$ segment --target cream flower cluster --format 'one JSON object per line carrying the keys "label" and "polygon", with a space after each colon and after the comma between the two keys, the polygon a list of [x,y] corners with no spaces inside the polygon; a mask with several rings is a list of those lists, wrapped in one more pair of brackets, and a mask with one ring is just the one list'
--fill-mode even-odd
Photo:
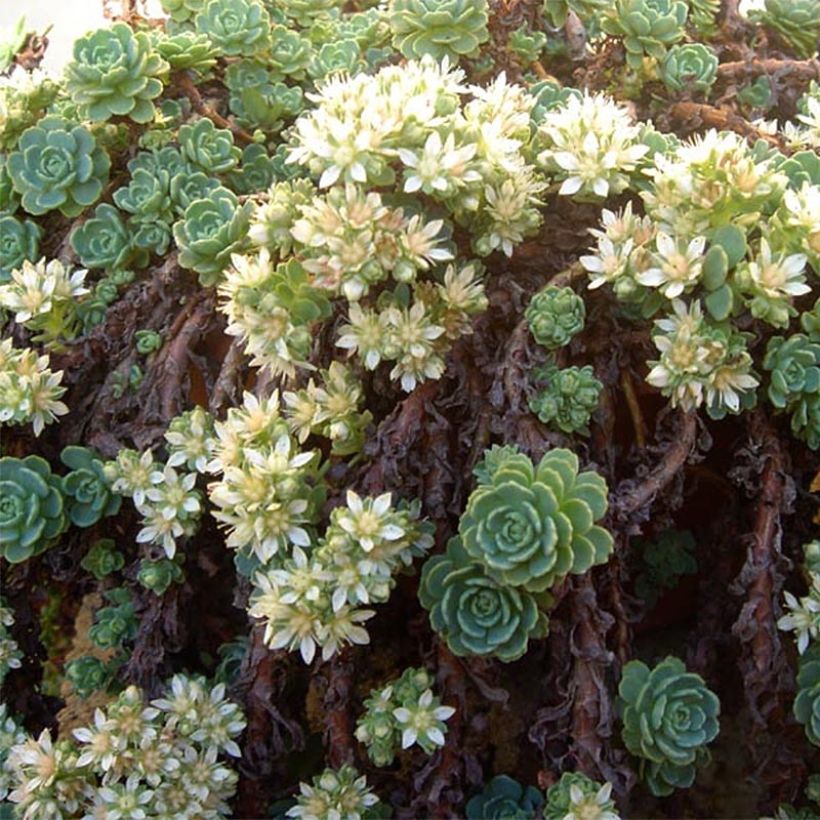
{"label": "cream flower cluster", "polygon": [[151,449],[141,453],[125,448],[119,452],[116,459],[105,463],[104,470],[114,492],[131,497],[135,507],[142,517],[142,527],[137,535],[136,542],[160,545],[168,558],[172,559],[176,553],[178,539],[192,535],[196,532],[204,509],[203,495],[196,485],[199,474],[205,471],[215,443],[213,436],[213,420],[203,408],[196,408],[172,419],[165,435],[169,456],[166,464],[155,460]]}
{"label": "cream flower cluster", "polygon": [[778,201],[786,188],[787,178],[778,168],[774,157],[750,147],[744,138],[734,133],[710,130],[678,145],[669,155],[655,153],[652,167],[644,170],[653,182],[642,194],[647,213],[659,224],[662,230],[676,236],[692,238],[699,235],[708,235],[710,230],[729,223],[753,229],[759,222],[763,211],[772,200]]}
{"label": "cream flower cluster", "polygon": [[9,797],[23,817],[60,817],[77,815],[135,820],[148,817],[216,818],[230,815],[229,799],[234,795],[238,778],[235,771],[223,760],[223,755],[239,758],[240,750],[235,739],[244,730],[245,720],[238,706],[226,698],[224,684],[213,685],[201,678],[175,675],[165,696],[146,705],[143,694],[136,686],[130,686],[103,709],[95,709],[93,724],[73,730],[74,739],[62,738],[55,742],[47,728],[36,738],[18,736],[9,751],[6,767],[12,789]]}
{"label": "cream flower cluster", "polygon": [[758,385],[758,379],[751,373],[752,359],[746,347],[746,335],[734,330],[728,323],[720,324],[709,322],[703,314],[699,300],[688,304],[676,298],[672,303],[673,313],[655,322],[656,331],[652,339],[660,354],[659,360],[649,362],[651,369],[646,380],[670,398],[671,406],[691,411],[705,403],[714,414],[723,411],[740,412],[742,397]]}
{"label": "cream flower cluster", "polygon": [[311,530],[317,522],[324,497],[323,483],[319,479],[319,452],[314,450],[301,451],[281,412],[278,392],[262,401],[246,391],[241,406],[229,409],[226,419],[215,423],[216,443],[207,470],[220,477],[207,486],[214,515],[227,532],[226,544],[265,565],[276,556],[287,555],[291,547],[308,547],[312,544]]}
{"label": "cream flower cluster", "polygon": [[351,455],[361,450],[364,442],[366,428],[372,419],[372,413],[360,409],[364,399],[362,384],[351,368],[335,360],[327,370],[320,371],[318,382],[311,378],[304,389],[282,393],[289,428],[301,445],[313,434],[328,438],[332,444],[332,452],[337,455]]}
{"label": "cream flower cluster", "polygon": [[60,400],[67,389],[61,385],[63,371],[51,372],[49,355],[38,356],[31,348],[14,348],[10,339],[0,341],[0,424],[10,425],[31,423],[35,436],[39,436],[46,425],[55,422],[58,416],[68,413],[68,407]]}
{"label": "cream flower cluster", "polygon": [[[537,207],[544,184],[525,159],[531,139],[529,120],[534,99],[519,86],[511,85],[502,73],[486,88],[464,85],[464,72],[429,57],[382,69],[374,75],[330,78],[316,93],[307,95],[317,106],[298,119],[294,127],[289,162],[306,166],[322,189],[340,183],[371,187],[393,185],[407,193],[422,192],[443,205],[458,223],[470,230],[476,252],[485,255],[498,248],[510,256],[514,245],[539,228],[541,220]],[[464,104],[461,98],[468,95],[472,98]]]}
{"label": "cream flower cluster", "polygon": [[545,114],[538,131],[538,163],[553,180],[560,181],[559,195],[601,198],[620,193],[630,187],[632,178],[649,147],[641,142],[641,126],[635,123],[628,110],[604,94],[590,94],[585,91],[583,95],[571,96],[563,104],[556,106]]}
{"label": "cream flower cluster", "polygon": [[817,557],[820,552],[820,542],[814,541],[806,544],[803,548],[805,558],[804,565],[804,574],[808,583],[808,595],[798,597],[788,591],[783,591],[786,613],[777,622],[779,629],[794,632],[798,653],[803,654],[811,643],[820,641],[820,576]]}
{"label": "cream flower cluster", "polygon": [[35,264],[25,259],[20,268],[12,270],[10,282],[0,285],[0,307],[12,312],[16,322],[39,334],[34,339],[59,348],[60,340],[73,338],[78,330],[77,304],[79,298],[90,292],[85,286],[86,270],[72,271],[56,259],[48,261],[44,258]]}
{"label": "cream flower cluster", "polygon": [[434,544],[429,525],[419,521],[419,505],[394,505],[390,493],[374,498],[362,498],[349,489],[346,505],[333,510],[324,536],[311,550],[294,547],[289,558],[257,573],[253,580],[256,588],[251,598],[250,614],[265,622],[265,641],[270,647],[299,651],[304,661],[309,664],[320,647],[323,660],[327,660],[346,644],[367,644],[370,638],[362,624],[376,613],[361,606],[386,602],[395,584],[395,573],[411,565],[414,558],[423,555]]}

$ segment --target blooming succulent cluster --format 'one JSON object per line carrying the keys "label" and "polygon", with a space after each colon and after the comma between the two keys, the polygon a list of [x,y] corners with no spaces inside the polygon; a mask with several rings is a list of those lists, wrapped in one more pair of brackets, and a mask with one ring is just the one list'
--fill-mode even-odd
{"label": "blooming succulent cluster", "polygon": [[466,804],[465,813],[468,820],[503,820],[507,818],[528,818],[537,816],[544,803],[543,794],[536,788],[529,786],[525,787],[507,775],[497,775],[484,786],[481,793],[474,795]]}
{"label": "blooming succulent cluster", "polygon": [[287,817],[301,818],[305,820],[319,820],[319,818],[346,818],[346,820],[364,820],[379,816],[380,803],[378,798],[368,786],[366,776],[361,776],[351,765],[347,764],[336,770],[329,768],[313,779],[312,783],[300,783],[300,793],[297,797],[297,803],[287,811]]}
{"label": "blooming succulent cluster", "polygon": [[656,332],[653,336],[653,341],[660,354],[659,360],[649,362],[651,369],[647,377],[648,382],[670,398],[670,404],[690,411],[705,403],[710,414],[717,417],[728,412],[737,413],[755,399],[754,390],[759,382],[752,369],[752,358],[747,348],[749,334],[737,331],[730,323],[716,323],[705,318],[699,300],[688,304],[677,299],[672,302],[673,314],[655,322]]}
{"label": "blooming succulent cluster", "polygon": [[320,371],[318,386],[312,377],[306,387],[294,392],[284,392],[283,399],[287,408],[288,424],[302,445],[311,434],[321,435],[332,442],[332,453],[344,456],[359,452],[364,444],[366,428],[372,419],[372,413],[360,409],[364,398],[362,384],[350,367],[338,362],[332,362],[327,370]]}
{"label": "blooming succulent cluster", "polygon": [[167,71],[167,63],[153,50],[149,34],[142,32],[134,32],[129,25],[119,22],[108,28],[98,29],[77,40],[73,48],[73,57],[66,69],[66,90],[86,117],[93,121],[104,121],[113,116],[127,116],[136,123],[146,123],[153,118],[155,110],[153,100],[161,94],[163,87],[162,77]]}
{"label": "blooming succulent cluster", "polygon": [[603,528],[593,523],[607,512],[607,489],[604,480],[592,470],[578,474],[578,458],[568,450],[550,450],[537,465],[513,447],[494,448],[489,451],[476,472],[480,483],[470,496],[459,525],[459,537],[451,540],[444,555],[434,556],[424,564],[418,599],[430,613],[431,626],[441,634],[455,654],[494,655],[505,661],[515,660],[526,652],[528,639],[546,636],[548,624],[544,609],[552,603],[548,590],[570,573],[580,573],[607,560],[612,549],[612,536]]}
{"label": "blooming succulent cluster", "polygon": [[224,684],[212,684],[202,678],[177,675],[171,680],[164,696],[147,704],[137,686],[130,686],[104,708],[96,708],[91,724],[73,730],[73,739],[62,738],[54,742],[47,728],[36,738],[17,739],[10,749],[6,764],[12,789],[9,799],[27,816],[63,816],[64,812],[132,818],[157,817],[229,816],[228,800],[235,793],[237,776],[223,756],[239,757],[240,751],[235,739],[243,730],[246,723],[238,706],[226,698]]}
{"label": "blooming succulent cluster", "polygon": [[90,292],[85,286],[86,270],[72,271],[55,258],[47,263],[44,258],[35,264],[25,259],[20,268],[12,270],[10,280],[0,286],[0,306],[12,312],[16,322],[37,333],[35,340],[54,348],[59,348],[61,341],[73,338],[79,330],[78,300]]}
{"label": "blooming succulent cluster", "polygon": [[456,62],[462,55],[475,56],[481,44],[489,40],[487,1],[483,0],[390,0],[388,15],[394,46],[408,59],[418,59],[427,54],[438,60],[447,56]]}
{"label": "blooming succulent cluster", "polygon": [[720,703],[717,697],[697,674],[688,672],[683,662],[674,657],[669,657],[651,669],[639,660],[630,661],[623,669],[619,690],[622,701],[623,741],[629,751],[641,760],[641,774],[654,795],[663,796],[671,794],[675,788],[688,788],[694,781],[697,768],[709,760],[707,745],[718,735]]}
{"label": "blooming succulent cluster", "polygon": [[575,294],[571,288],[549,285],[533,295],[525,314],[531,333],[538,344],[548,349],[554,349],[567,345],[572,338],[583,329],[586,312],[583,299]]}
{"label": "blooming succulent cluster", "polygon": [[[12,638],[10,628],[15,624],[14,613],[0,596],[0,686],[2,686],[4,679],[11,670],[20,668],[23,655],[16,641]],[[4,744],[0,739],[0,802],[4,797],[4,778],[3,774]],[[0,708],[0,738],[4,738],[10,730],[6,724],[5,705]]]}
{"label": "blooming succulent cluster", "polygon": [[387,766],[393,762],[397,749],[407,749],[416,744],[428,755],[445,744],[446,720],[456,712],[453,707],[443,705],[432,689],[433,679],[424,668],[407,668],[398,679],[381,688],[373,690],[364,703],[366,710],[357,723],[356,738],[367,747],[368,756],[376,766]]}
{"label": "blooming succulent cluster", "polygon": [[[178,453],[188,456],[191,450],[198,451],[201,445],[196,441],[196,431],[189,438],[179,434],[180,423],[170,433],[172,441],[184,440],[179,449],[173,450],[174,444],[169,443],[169,463],[155,462],[152,451],[148,449],[142,453],[125,448],[120,451],[115,460],[106,462],[103,468],[104,474],[113,491],[122,496],[130,496],[135,507],[142,517],[142,528],[135,537],[138,543],[154,544],[162,548],[167,558],[172,559],[176,553],[178,539],[191,535],[197,530],[204,507],[203,493],[196,488],[197,472],[180,472],[170,462],[180,463]],[[197,454],[193,459],[195,466],[202,463]],[[192,410],[192,415],[195,419],[198,414]]]}
{"label": "blooming succulent cluster", "polygon": [[804,544],[804,567],[808,590],[808,594],[799,598],[787,590],[784,594],[786,613],[778,620],[777,625],[781,630],[794,632],[798,651],[802,656],[811,644],[820,643],[820,563],[817,558],[820,553],[820,542],[815,541]]}
{"label": "blooming succulent cluster", "polygon": [[603,385],[594,375],[592,366],[559,368],[552,364],[538,371],[538,380],[546,380],[546,385],[529,402],[530,409],[546,425],[555,426],[563,432],[589,434],[589,422],[593,413],[597,408]]}
{"label": "blooming succulent cluster", "polygon": [[345,505],[333,509],[324,537],[305,547],[293,546],[287,559],[280,557],[261,569],[252,579],[256,588],[251,598],[250,614],[265,622],[265,641],[272,648],[283,648],[300,652],[304,661],[310,664],[319,646],[325,661],[347,643],[364,644],[370,642],[367,630],[362,624],[376,613],[361,606],[387,602],[394,585],[397,572],[411,566],[414,558],[424,555],[433,543],[430,525],[419,520],[420,505],[400,503],[394,506],[390,492],[374,498],[363,498],[348,489]]}
{"label": "blooming succulent cluster", "polygon": [[50,370],[50,359],[48,355],[39,356],[30,348],[14,348],[11,339],[0,340],[0,425],[32,424],[34,435],[39,436],[46,425],[54,423],[61,416],[68,412],[67,406],[60,400],[67,389],[61,385],[63,372]]}
{"label": "blooming succulent cluster", "polygon": [[603,785],[592,780],[580,772],[564,772],[558,782],[547,789],[546,802],[543,812],[544,820],[620,820],[614,802],[611,798],[612,784],[608,782]]}
{"label": "blooming succulent cluster", "polygon": [[27,736],[16,720],[8,712],[8,706],[5,702],[0,707],[0,806],[5,808],[8,804],[6,800],[11,782],[11,770],[8,764],[8,758],[11,748],[24,742]]}
{"label": "blooming succulent cluster", "polygon": [[545,113],[537,133],[538,163],[554,181],[561,182],[558,194],[593,199],[600,199],[621,192],[631,186],[631,177],[637,170],[641,159],[650,149],[641,140],[641,127],[634,123],[627,109],[605,95],[585,93],[579,96],[574,95]]}
{"label": "blooming succulent cluster", "polygon": [[683,0],[615,0],[605,14],[601,22],[604,32],[621,38],[626,54],[627,64],[634,69],[639,69],[645,57],[661,61],[666,54],[667,48],[683,39],[689,10],[688,4]]}
{"label": "blooming succulent cluster", "polygon": [[[531,140],[529,114],[535,100],[520,87],[508,83],[503,74],[485,88],[464,85],[464,72],[426,57],[403,66],[387,66],[373,75],[334,78],[325,83],[316,94],[308,96],[317,106],[306,112],[295,123],[288,162],[306,166],[322,188],[341,183],[372,187],[398,184],[406,192],[422,191],[441,203],[456,222],[470,230],[476,252],[484,256],[498,248],[511,255],[513,247],[538,228],[541,221],[537,208],[543,185],[533,165],[525,160]],[[463,103],[459,96],[470,93],[471,99]]]}

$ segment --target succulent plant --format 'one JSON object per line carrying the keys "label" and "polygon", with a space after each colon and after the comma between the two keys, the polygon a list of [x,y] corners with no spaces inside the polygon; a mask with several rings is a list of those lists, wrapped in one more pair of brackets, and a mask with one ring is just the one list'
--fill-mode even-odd
{"label": "succulent plant", "polygon": [[176,561],[166,558],[156,560],[141,560],[137,578],[138,583],[158,596],[163,596],[173,583],[180,583],[184,578],[183,570]]}
{"label": "succulent plant", "polygon": [[66,678],[72,686],[75,693],[81,698],[85,699],[95,692],[105,692],[112,680],[117,663],[108,663],[94,656],[86,655],[71,660],[66,664],[65,673]]}
{"label": "succulent plant", "polygon": [[34,261],[38,258],[39,242],[42,236],[42,229],[32,221],[17,218],[11,214],[0,212],[0,285],[10,279],[12,269],[21,267],[23,260]]}
{"label": "succulent plant", "polygon": [[62,478],[63,491],[66,501],[67,513],[72,523],[80,527],[89,527],[104,517],[116,514],[120,508],[121,497],[112,492],[103,470],[103,462],[94,451],[89,448],[71,445],[64,448],[61,454],[61,460],[71,471]]}
{"label": "succulent plant", "polygon": [[687,788],[694,782],[697,767],[709,758],[706,747],[718,734],[720,701],[697,674],[689,673],[681,659],[670,656],[652,669],[639,661],[631,661],[624,666],[619,686],[623,721],[622,738],[628,750],[642,760],[642,773],[653,795],[664,796],[671,794],[676,787]]}
{"label": "succulent plant", "polygon": [[429,54],[438,61],[447,55],[453,63],[462,56],[476,54],[480,45],[490,39],[487,27],[488,13],[486,0],[389,0],[388,15],[394,45],[407,59],[416,59]]}
{"label": "succulent plant", "polygon": [[820,644],[813,643],[801,657],[797,679],[798,690],[793,706],[793,711],[796,718],[805,728],[806,735],[812,744],[820,747]]}
{"label": "succulent plant", "polygon": [[157,37],[155,44],[156,51],[169,65],[172,70],[178,71],[189,70],[202,74],[208,72],[217,62],[218,50],[206,35],[188,31],[182,31],[172,35],[165,35]]}
{"label": "succulent plant", "polygon": [[525,314],[531,332],[537,343],[548,349],[555,349],[568,344],[572,337],[583,329],[585,318],[585,308],[583,299],[574,293],[571,288],[548,285],[534,295],[529,304]]}
{"label": "succulent plant", "polygon": [[812,450],[820,447],[820,343],[815,342],[803,334],[798,333],[786,338],[779,336],[772,337],[769,341],[762,367],[771,372],[768,396],[773,405],[790,413],[792,433],[807,441]]}
{"label": "succulent plant", "polygon": [[67,217],[75,217],[100,197],[108,177],[110,161],[106,152],[96,144],[94,138],[86,128],[56,117],[47,117],[21,134],[17,150],[9,154],[6,166],[15,190],[21,195],[22,206],[29,214],[40,215],[56,208]]}
{"label": "succulent plant", "polygon": [[132,172],[129,184],[114,191],[112,198],[117,207],[131,215],[139,221],[151,221],[159,218],[169,220],[172,216],[168,201],[170,185],[170,172],[159,170],[153,173],[145,168],[138,167]]}
{"label": "succulent plant", "polygon": [[356,738],[367,747],[368,756],[376,766],[387,766],[393,762],[397,749],[406,749],[417,743],[426,754],[430,755],[445,743],[446,721],[456,712],[453,707],[443,706],[432,690],[433,679],[425,668],[410,668],[405,670],[399,678],[380,688],[373,690],[364,703],[366,710],[357,723]]}
{"label": "succulent plant", "polygon": [[660,77],[668,89],[678,92],[688,90],[707,93],[717,78],[718,57],[714,50],[709,46],[699,43],[672,46],[667,53],[660,67]]}
{"label": "succulent plant", "polygon": [[207,0],[160,0],[161,7],[170,16],[173,21],[181,23],[189,21],[202,10]]}
{"label": "succulent plant", "polygon": [[696,32],[702,36],[711,37],[717,32],[717,18],[720,12],[720,0],[688,0],[689,4],[689,22]]}
{"label": "succulent plant", "polygon": [[505,662],[516,660],[526,652],[529,639],[544,638],[548,631],[548,622],[538,603],[545,606],[550,603],[549,595],[543,594],[537,598],[522,588],[516,588],[494,580],[485,573],[483,564],[473,559],[464,549],[459,538],[452,538],[448,544],[445,554],[431,557],[423,566],[418,599],[429,612],[431,625],[446,642],[455,655],[492,655]]}
{"label": "succulent plant", "polygon": [[593,367],[588,365],[580,368],[575,366],[564,368],[549,366],[539,372],[539,377],[547,381],[546,387],[538,392],[529,402],[530,408],[544,424],[556,426],[565,433],[582,433],[589,436],[588,424],[593,413],[597,408],[603,384],[594,376]]}
{"label": "succulent plant", "polygon": [[136,636],[138,623],[132,593],[126,587],[116,587],[105,591],[104,596],[109,605],[103,607],[96,612],[93,625],[89,629],[88,636],[95,645],[103,649],[109,649],[122,646],[124,642],[131,640]]}
{"label": "succulent plant", "polygon": [[121,569],[124,565],[124,557],[116,548],[116,542],[109,538],[102,538],[95,541],[80,563],[81,567],[92,574],[97,580],[101,580],[108,575]]}
{"label": "succulent plant", "polygon": [[188,206],[193,202],[197,200],[209,199],[213,192],[223,187],[217,179],[199,171],[183,171],[171,177],[170,184],[170,193],[171,203],[177,216],[183,216]]}
{"label": "succulent plant", "polygon": [[482,792],[473,796],[466,804],[465,811],[467,820],[529,820],[538,816],[544,802],[543,796],[539,790],[531,786],[525,787],[507,775],[498,775],[485,785]]}
{"label": "succulent plant", "polygon": [[344,0],[277,0],[276,6],[285,16],[305,28],[311,27],[316,20],[330,16],[333,17],[337,11],[344,5]]}
{"label": "succulent plant", "polygon": [[497,458],[471,494],[459,524],[459,531],[465,551],[485,568],[488,575],[500,583],[537,592],[546,590],[569,573],[583,573],[594,565],[606,562],[613,548],[613,539],[609,531],[593,523],[605,514],[607,507],[607,484],[595,471],[578,472],[578,457],[567,449],[554,449],[544,455],[536,467],[525,454],[507,450]]}
{"label": "succulent plant", "polygon": [[262,3],[258,0],[208,0],[201,12],[195,16],[196,33],[206,35],[222,56],[252,55],[261,51],[269,44],[269,34],[271,26],[270,16]]}
{"label": "succulent plant", "polygon": [[331,43],[326,43],[315,53],[308,67],[309,74],[315,80],[319,80],[336,73],[344,72],[353,74],[363,67],[363,61],[358,43],[354,40],[350,39]]}
{"label": "succulent plant", "polygon": [[817,54],[820,37],[820,2],[816,0],[765,0],[764,9],[755,15],[755,19],[768,28],[774,31],[795,53],[798,57],[807,59]]}
{"label": "succulent plant", "polygon": [[66,91],[91,121],[104,121],[113,116],[126,116],[138,123],[146,123],[153,119],[155,111],[153,100],[161,94],[163,87],[162,79],[169,65],[153,50],[149,35],[143,32],[134,32],[126,23],[118,22],[109,27],[96,30],[77,40],[73,48],[73,58],[66,68]]}
{"label": "succulent plant", "polygon": [[517,29],[511,32],[508,41],[508,47],[516,56],[522,65],[526,67],[538,60],[547,43],[547,37],[543,32],[531,29],[524,23]]}
{"label": "succulent plant", "polygon": [[646,604],[649,608],[653,607],[664,590],[674,587],[680,576],[696,574],[698,564],[694,554],[696,545],[694,536],[687,530],[666,529],[653,541],[638,540],[637,544],[641,552],[641,568],[635,579],[635,592]]}
{"label": "succulent plant", "polygon": [[628,65],[635,69],[639,68],[645,55],[658,60],[663,60],[667,48],[684,38],[688,12],[687,3],[682,0],[615,0],[602,19],[602,28],[607,34],[622,37]]}
{"label": "succulent plant", "polygon": [[248,228],[251,203],[240,205],[235,195],[225,188],[213,190],[208,199],[195,200],[186,209],[183,219],[173,225],[173,235],[179,249],[179,264],[200,274],[200,281],[205,287],[215,285],[220,274],[228,263],[230,256],[238,250],[245,237]]}
{"label": "succulent plant", "polygon": [[558,782],[548,788],[543,813],[544,820],[619,820],[615,805],[610,796],[612,788],[610,783],[600,784],[579,772],[564,772]]}
{"label": "succulent plant", "polygon": [[11,563],[18,563],[42,552],[50,546],[67,526],[60,480],[52,474],[48,462],[38,456],[30,455],[23,459],[7,457],[0,458],[0,555]]}
{"label": "succulent plant", "polygon": [[183,125],[179,130],[180,151],[183,157],[209,174],[223,173],[235,167],[241,158],[241,150],[234,145],[232,133],[227,129],[218,129],[210,119],[203,117],[191,125]]}
{"label": "succulent plant", "polygon": [[313,49],[309,40],[298,32],[281,25],[275,25],[271,31],[271,44],[269,65],[271,69],[271,76],[273,80],[284,80],[288,78],[298,81],[304,79],[313,54]]}
{"label": "succulent plant", "polygon": [[329,768],[314,778],[311,784],[301,783],[296,805],[286,811],[286,816],[308,820],[338,817],[347,820],[365,820],[378,817],[381,806],[378,798],[368,786],[366,776],[361,776],[349,763],[336,770]]}
{"label": "succulent plant", "polygon": [[94,216],[81,224],[72,231],[70,239],[71,245],[86,268],[123,269],[133,262],[139,266],[144,265],[147,260],[133,245],[131,235],[117,208],[107,203],[102,203],[94,210]]}

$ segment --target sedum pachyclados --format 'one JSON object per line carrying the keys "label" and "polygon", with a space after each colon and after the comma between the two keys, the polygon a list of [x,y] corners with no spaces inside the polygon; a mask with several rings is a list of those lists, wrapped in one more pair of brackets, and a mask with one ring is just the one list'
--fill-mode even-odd
{"label": "sedum pachyclados", "polygon": [[395,47],[408,59],[419,58],[427,54],[438,60],[446,56],[455,61],[463,55],[474,56],[478,51],[480,45],[490,39],[487,27],[488,11],[486,0],[389,0],[388,17]]}
{"label": "sedum pachyclados", "polygon": [[73,58],[66,68],[66,90],[85,115],[92,121],[103,121],[115,116],[126,116],[137,123],[147,123],[154,117],[155,109],[153,100],[161,94],[168,65],[153,49],[149,35],[144,32],[134,32],[126,23],[118,22],[107,28],[98,29],[77,40],[73,48]]}
{"label": "sedum pachyclados", "polygon": [[405,750],[417,744],[428,756],[445,743],[446,721],[456,712],[453,707],[442,705],[440,699],[432,692],[433,678],[425,668],[410,668],[405,670],[399,678],[380,688],[372,690],[364,705],[366,710],[357,723],[356,738],[367,747],[367,755],[376,766],[389,766],[393,761],[398,749]]}
{"label": "sedum pachyclados", "polygon": [[591,471],[578,474],[578,459],[570,450],[550,450],[537,465],[513,447],[496,447],[488,451],[476,471],[480,484],[471,494],[459,525],[459,537],[451,540],[444,555],[432,556],[423,568],[419,597],[422,604],[430,613],[431,624],[457,655],[494,655],[505,661],[515,660],[526,652],[528,641],[547,635],[548,623],[545,611],[552,603],[549,589],[571,573],[580,573],[607,560],[612,549],[612,537],[607,530],[593,523],[607,512],[607,485],[601,476]]}
{"label": "sedum pachyclados", "polygon": [[606,562],[613,548],[612,536],[606,529],[594,523],[606,514],[608,490],[605,480],[594,471],[579,472],[578,457],[569,450],[555,449],[546,453],[536,466],[526,455],[506,449],[491,450],[478,486],[471,494],[459,524],[459,533],[466,552],[483,566],[488,576],[501,583],[535,592],[547,590],[569,574],[583,573],[593,566]]}
{"label": "sedum pachyclados", "polygon": [[671,794],[675,788],[687,788],[693,784],[697,768],[708,761],[709,753],[706,747],[718,735],[720,703],[717,697],[697,674],[688,672],[683,662],[674,657],[669,657],[651,669],[639,660],[631,661],[624,667],[619,687],[623,724],[622,737],[628,750],[641,759],[641,774],[654,795],[663,796]]}

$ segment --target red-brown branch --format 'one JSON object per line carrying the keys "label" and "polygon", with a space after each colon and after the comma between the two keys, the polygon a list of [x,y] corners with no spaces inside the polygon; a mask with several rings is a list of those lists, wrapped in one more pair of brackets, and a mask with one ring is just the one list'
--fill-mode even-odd
{"label": "red-brown branch", "polygon": [[777,75],[781,77],[789,77],[806,81],[816,80],[820,81],[820,60],[816,59],[799,60],[779,59],[769,58],[771,59],[756,59],[726,62],[718,66],[718,75],[721,79],[733,81],[761,75]]}
{"label": "red-brown branch", "polygon": [[323,703],[326,717],[325,746],[328,751],[328,764],[336,770],[345,764],[354,762],[355,747],[354,738],[354,722],[351,710],[351,699],[353,692],[353,678],[354,666],[344,650],[332,658],[328,664],[327,675],[328,684]]}
{"label": "red-brown branch", "polygon": [[223,117],[205,102],[190,76],[183,71],[175,75],[176,84],[188,98],[195,112],[213,121],[217,126],[229,129],[242,143],[249,144],[254,142],[252,135],[231,121]]}
{"label": "red-brown branch", "polygon": [[774,147],[784,151],[784,146],[778,137],[763,132],[749,123],[746,119],[728,109],[715,107],[707,104],[688,101],[681,101],[672,105],[668,113],[672,119],[684,125],[689,125],[695,128],[702,126],[724,130],[730,130],[750,140],[762,139]]}
{"label": "red-brown branch", "polygon": [[694,448],[697,429],[697,417],[694,411],[681,413],[681,422],[677,437],[669,448],[660,462],[639,485],[616,490],[612,504],[613,510],[618,517],[627,517],[648,505],[674,478],[682,468]]}

